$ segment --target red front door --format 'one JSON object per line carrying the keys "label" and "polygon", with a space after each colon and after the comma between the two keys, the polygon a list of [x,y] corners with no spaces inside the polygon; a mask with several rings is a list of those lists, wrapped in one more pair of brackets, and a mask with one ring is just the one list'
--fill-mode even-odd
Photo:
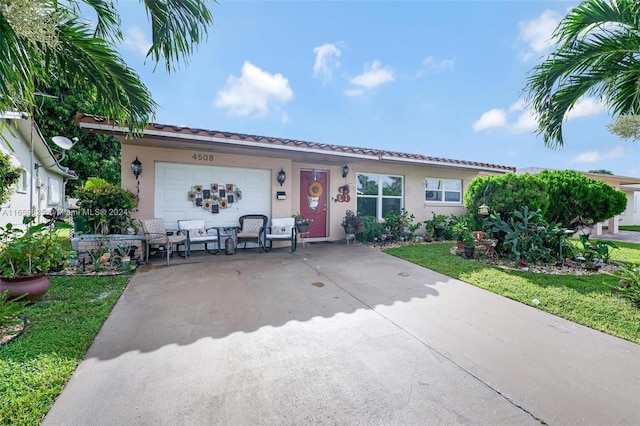
{"label": "red front door", "polygon": [[328,179],[328,171],[300,171],[300,212],[303,217],[314,219],[309,228],[309,238],[327,237],[327,205],[328,189],[327,185]]}

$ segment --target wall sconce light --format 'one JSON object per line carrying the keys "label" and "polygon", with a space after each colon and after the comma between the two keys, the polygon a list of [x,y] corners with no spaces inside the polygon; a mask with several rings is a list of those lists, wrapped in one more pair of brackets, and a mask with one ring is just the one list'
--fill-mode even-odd
{"label": "wall sconce light", "polygon": [[282,167],[281,169],[278,173],[277,178],[277,180],[281,186],[282,186],[286,179],[286,174]]}
{"label": "wall sconce light", "polygon": [[345,164],[342,169],[342,177],[345,178],[346,178],[349,172],[349,168],[347,164]]}
{"label": "wall sconce light", "polygon": [[136,155],[136,159],[131,163],[131,170],[137,180],[142,171],[142,165],[137,156]]}

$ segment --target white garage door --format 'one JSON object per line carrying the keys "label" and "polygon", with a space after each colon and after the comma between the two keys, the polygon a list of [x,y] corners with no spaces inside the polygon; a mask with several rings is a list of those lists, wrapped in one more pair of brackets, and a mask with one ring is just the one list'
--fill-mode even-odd
{"label": "white garage door", "polygon": [[[237,226],[239,217],[245,214],[263,214],[270,217],[271,205],[271,171],[263,169],[251,169],[231,167],[155,162],[155,217],[163,218],[168,229],[177,229],[177,220],[188,219],[204,219],[207,227]],[[217,184],[219,189],[226,189],[228,184],[233,185],[233,202],[227,202],[226,208],[221,202],[218,206],[218,213],[212,213],[212,209],[205,210],[202,206],[196,206],[197,202],[189,199],[189,192],[193,190],[196,185],[201,185],[204,190],[211,190],[211,184]]]}

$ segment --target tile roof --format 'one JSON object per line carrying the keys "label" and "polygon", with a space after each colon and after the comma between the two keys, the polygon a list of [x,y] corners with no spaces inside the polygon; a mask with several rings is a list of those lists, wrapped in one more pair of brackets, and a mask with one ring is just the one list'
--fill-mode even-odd
{"label": "tile roof", "polygon": [[[196,136],[234,141],[245,141],[253,143],[263,144],[267,147],[275,148],[287,146],[316,151],[336,153],[355,154],[373,159],[403,162],[408,163],[428,163],[497,170],[507,172],[516,172],[516,167],[493,164],[436,157],[423,155],[375,149],[322,143],[291,139],[253,135],[229,132],[155,123],[148,123],[144,133],[148,136],[152,131],[155,137],[159,135],[155,132],[165,133],[161,136],[169,137],[177,135]],[[76,117],[76,122],[80,128],[91,128],[90,124],[98,124],[103,126],[102,131],[122,134],[127,132],[126,128],[119,127],[102,117],[94,115],[79,113]],[[111,127],[110,132],[106,127]]]}

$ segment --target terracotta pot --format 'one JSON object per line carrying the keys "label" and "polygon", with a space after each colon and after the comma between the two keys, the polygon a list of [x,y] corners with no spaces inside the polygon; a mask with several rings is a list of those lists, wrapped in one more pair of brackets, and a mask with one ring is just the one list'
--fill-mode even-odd
{"label": "terracotta pot", "polygon": [[12,299],[24,294],[28,294],[25,298],[25,300],[34,301],[39,300],[48,290],[50,286],[50,278],[42,274],[38,275],[26,276],[21,276],[13,278],[0,278],[0,292],[7,290],[9,291],[9,298]]}

